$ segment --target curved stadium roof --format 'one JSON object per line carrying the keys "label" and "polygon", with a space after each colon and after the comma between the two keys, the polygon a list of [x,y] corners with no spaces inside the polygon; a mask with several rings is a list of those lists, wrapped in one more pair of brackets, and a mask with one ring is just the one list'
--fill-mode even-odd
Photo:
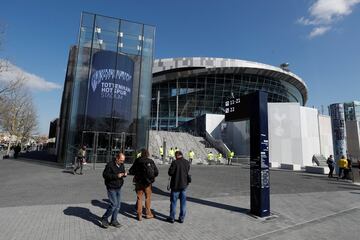
{"label": "curved stadium roof", "polygon": [[216,58],[206,57],[187,57],[183,58],[177,58],[155,59],[153,66],[153,81],[154,83],[171,80],[177,77],[186,77],[194,74],[209,73],[229,73],[234,74],[239,73],[259,75],[285,81],[296,87],[300,92],[303,98],[304,106],[308,98],[308,89],[304,81],[300,77],[295,74],[277,67],[261,63],[237,59]]}

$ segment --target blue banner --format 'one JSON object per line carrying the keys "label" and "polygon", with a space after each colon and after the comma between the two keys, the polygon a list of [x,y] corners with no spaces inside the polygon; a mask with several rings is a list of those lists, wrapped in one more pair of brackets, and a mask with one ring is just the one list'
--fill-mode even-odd
{"label": "blue banner", "polygon": [[131,118],[131,109],[133,84],[134,64],[133,60],[128,57],[127,56],[110,51],[99,51],[94,54],[92,60],[92,66],[91,70],[87,109],[88,125],[93,130],[97,130],[95,126],[103,127],[102,121],[116,118],[122,121],[129,121]]}

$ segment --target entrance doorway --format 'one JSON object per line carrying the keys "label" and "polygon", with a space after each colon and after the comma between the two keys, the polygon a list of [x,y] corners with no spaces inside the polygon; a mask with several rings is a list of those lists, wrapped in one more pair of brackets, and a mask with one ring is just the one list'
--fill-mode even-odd
{"label": "entrance doorway", "polygon": [[134,150],[135,142],[135,134],[123,132],[121,133],[106,132],[92,131],[83,131],[81,143],[86,146],[87,156],[87,162],[92,163],[94,168],[96,167],[96,163],[106,163],[112,160],[119,152],[123,152],[126,157],[126,162],[132,162],[133,160],[135,149]]}

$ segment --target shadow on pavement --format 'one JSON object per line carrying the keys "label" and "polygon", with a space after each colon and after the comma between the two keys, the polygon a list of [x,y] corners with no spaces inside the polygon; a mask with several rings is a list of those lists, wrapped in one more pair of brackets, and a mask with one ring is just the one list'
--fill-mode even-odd
{"label": "shadow on pavement", "polygon": [[[221,203],[214,202],[197,198],[187,196],[187,201],[188,201],[200,204],[207,206],[213,207],[217,208],[245,214],[247,214],[249,213],[249,209],[233,206]],[[166,192],[156,187],[153,187],[153,193],[156,194],[164,196],[170,197],[170,193],[168,192]]]}
{"label": "shadow on pavement", "polygon": [[[137,217],[136,213],[134,210],[133,206],[124,202],[121,202],[121,207],[119,213],[125,216],[126,217],[136,219]],[[91,203],[94,206],[99,207],[105,210],[108,208],[109,204],[109,200],[107,199],[103,199],[103,201],[96,200],[92,200]]]}
{"label": "shadow on pavement", "polygon": [[[129,218],[137,219],[137,213],[134,205],[129,204],[124,202],[121,203],[121,208],[119,212],[121,214]],[[92,200],[91,202],[93,206],[96,206],[104,209],[105,210],[108,208],[109,204],[109,200],[107,199],[103,199],[103,201],[96,200]],[[162,221],[166,221],[167,216],[153,209],[151,209],[154,215],[155,215],[155,219]]]}
{"label": "shadow on pavement", "polygon": [[65,173],[69,173],[68,174],[74,175],[74,174],[73,170],[64,170],[61,172]]}
{"label": "shadow on pavement", "polygon": [[101,219],[100,217],[92,213],[91,212],[88,208],[80,207],[68,207],[62,212],[66,215],[71,216],[75,216],[85,220],[91,222],[96,225],[100,227],[101,225],[100,223]]}

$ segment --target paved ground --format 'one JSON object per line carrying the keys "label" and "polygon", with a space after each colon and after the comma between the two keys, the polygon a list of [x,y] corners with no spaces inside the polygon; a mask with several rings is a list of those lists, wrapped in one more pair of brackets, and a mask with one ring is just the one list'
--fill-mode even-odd
{"label": "paved ground", "polygon": [[276,216],[267,220],[254,218],[247,214],[249,207],[249,169],[245,166],[192,166],[193,181],[188,191],[188,215],[184,224],[171,224],[164,221],[168,213],[169,203],[168,194],[166,190],[167,178],[166,174],[168,166],[160,166],[160,175],[155,182],[152,208],[156,211],[157,219],[136,221],[132,208],[135,198],[130,176],[126,181],[122,193],[122,209],[119,219],[123,227],[119,229],[103,229],[99,227],[99,219],[107,207],[106,194],[101,175],[102,169],[92,170],[88,169],[83,176],[73,174],[52,164],[43,164],[26,159],[22,160],[0,160],[0,239],[147,239],[359,239],[360,199],[360,187],[346,181],[338,181],[322,176],[286,171],[271,171],[271,210]]}

